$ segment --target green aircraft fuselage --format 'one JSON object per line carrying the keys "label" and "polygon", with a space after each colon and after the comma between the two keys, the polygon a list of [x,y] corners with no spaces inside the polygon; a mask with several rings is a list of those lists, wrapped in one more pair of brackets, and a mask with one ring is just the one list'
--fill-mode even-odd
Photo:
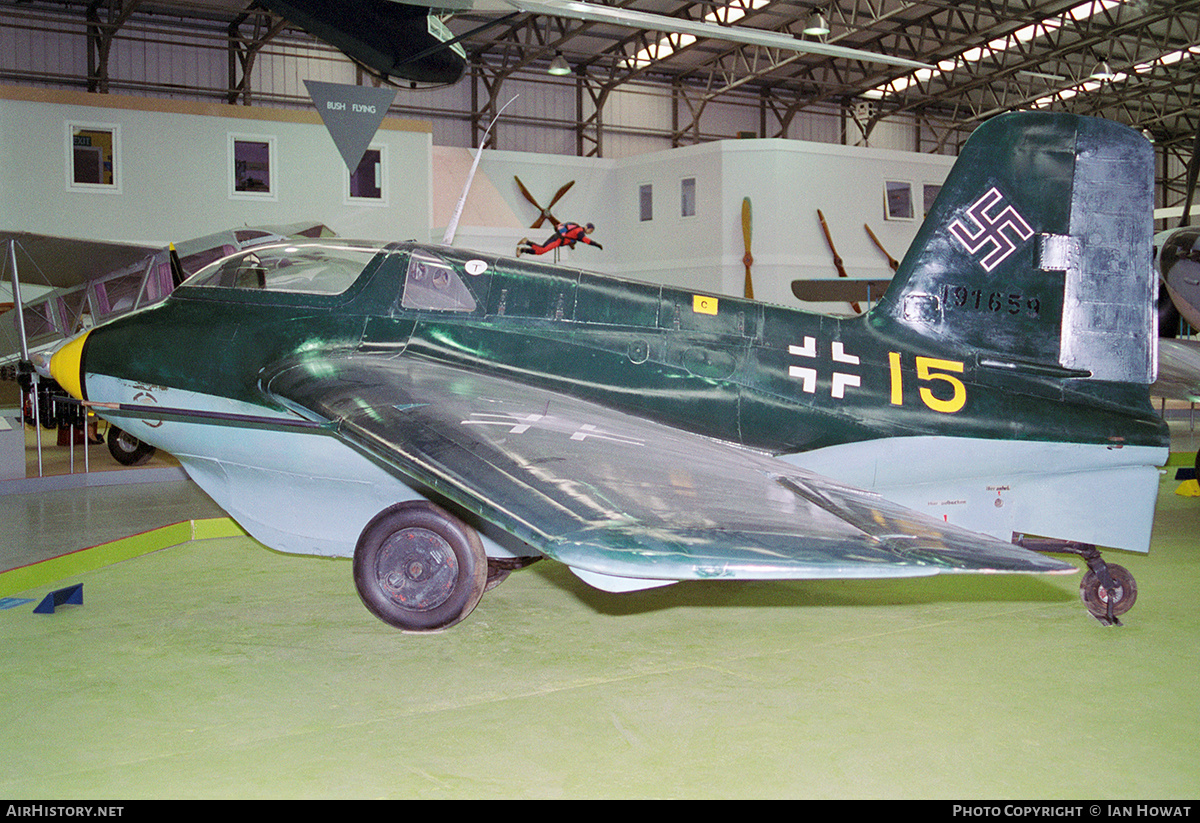
{"label": "green aircraft fuselage", "polygon": [[[359,351],[363,356],[428,358],[586,399],[687,430],[772,453],[791,453],[883,437],[923,435],[1120,445],[1165,446],[1167,432],[1142,386],[1074,378],[1058,364],[1027,359],[988,360],[975,349],[918,335],[880,311],[844,319],[782,307],[443,248],[400,245],[378,255],[348,291],[335,296],[221,288],[181,288],[163,304],[106,327],[104,347],[88,347],[86,370],[155,386],[163,385],[282,410],[263,390],[264,365],[300,359],[315,365],[331,352]],[[444,261],[466,285],[476,306],[469,311],[411,309],[401,306],[405,272],[413,248]],[[978,291],[965,297],[963,311],[989,323],[1056,323],[1053,296]]]}

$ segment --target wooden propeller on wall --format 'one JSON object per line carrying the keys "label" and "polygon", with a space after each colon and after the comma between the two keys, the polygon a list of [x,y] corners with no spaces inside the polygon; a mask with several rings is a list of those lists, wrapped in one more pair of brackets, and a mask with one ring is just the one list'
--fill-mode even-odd
{"label": "wooden propeller on wall", "polygon": [[751,249],[752,222],[751,201],[747,196],[743,200],[741,213],[744,244],[745,251],[743,261],[745,269],[744,292],[744,297],[750,300],[754,298],[751,271],[753,260]]}
{"label": "wooden propeller on wall", "polygon": [[864,228],[875,245],[883,255],[887,258],[889,266],[893,272],[897,271],[900,263],[893,257],[890,254],[872,230],[868,224],[864,224]]}
{"label": "wooden propeller on wall", "polygon": [[[834,265],[839,277],[847,279],[848,275],[844,267],[842,258],[839,256],[833,242],[831,234],[822,211],[818,209],[817,213],[822,231],[832,254]],[[859,303],[855,302],[851,302],[851,307],[855,313],[861,313],[861,308]]]}
{"label": "wooden propeller on wall", "polygon": [[515,181],[523,195],[533,206],[539,210],[539,217],[531,224],[530,228],[540,228],[545,221],[549,220],[552,226],[557,226],[559,222],[551,212],[553,208],[566,192],[574,185],[575,181],[571,181],[561,187],[546,207],[542,207],[532,195],[518,177],[514,176]]}

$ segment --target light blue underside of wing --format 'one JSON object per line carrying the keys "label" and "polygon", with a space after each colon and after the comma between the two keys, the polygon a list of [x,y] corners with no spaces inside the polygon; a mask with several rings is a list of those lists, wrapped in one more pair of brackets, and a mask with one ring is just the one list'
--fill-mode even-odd
{"label": "light blue underside of wing", "polygon": [[796,468],[774,458],[612,410],[587,401],[418,358],[347,354],[315,364],[289,363],[264,376],[264,389],[274,397],[308,415],[336,422],[339,436],[571,567],[604,575],[652,580],[854,578],[919,576],[947,572],[1074,572],[1073,567],[995,539],[941,523],[866,492]]}

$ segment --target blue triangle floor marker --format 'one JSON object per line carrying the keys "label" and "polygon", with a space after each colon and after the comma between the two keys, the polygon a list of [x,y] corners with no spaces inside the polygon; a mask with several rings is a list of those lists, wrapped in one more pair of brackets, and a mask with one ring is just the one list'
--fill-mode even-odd
{"label": "blue triangle floor marker", "polygon": [[48,593],[33,611],[38,614],[53,614],[56,607],[66,604],[82,605],[82,584],[77,584]]}

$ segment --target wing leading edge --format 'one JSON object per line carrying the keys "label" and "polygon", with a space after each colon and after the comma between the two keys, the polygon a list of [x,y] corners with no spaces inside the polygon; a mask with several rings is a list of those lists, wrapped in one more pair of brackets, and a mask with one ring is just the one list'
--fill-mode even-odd
{"label": "wing leading edge", "polygon": [[264,391],[305,416],[335,423],[339,436],[574,569],[606,576],[664,581],[719,578],[774,579],[907,577],[952,572],[1075,572],[1074,566],[929,518],[875,495],[790,466],[769,456],[698,436],[564,395],[422,359],[346,354],[281,364],[263,375]]}

